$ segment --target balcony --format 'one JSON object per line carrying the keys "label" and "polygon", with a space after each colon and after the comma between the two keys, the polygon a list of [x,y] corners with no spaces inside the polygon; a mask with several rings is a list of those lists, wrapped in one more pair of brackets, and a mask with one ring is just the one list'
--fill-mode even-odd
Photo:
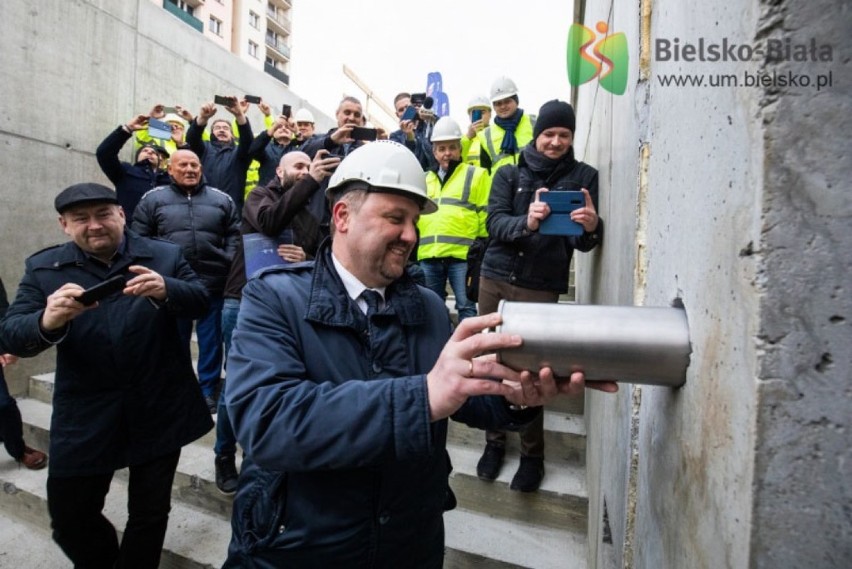
{"label": "balcony", "polygon": [[275,31],[281,35],[289,35],[291,32],[291,23],[290,18],[279,11],[271,10],[267,10],[267,28],[272,27]]}
{"label": "balcony", "polygon": [[268,48],[273,49],[279,56],[284,58],[289,61],[290,57],[290,48],[285,43],[281,41],[277,41],[267,36],[265,42]]}
{"label": "balcony", "polygon": [[264,71],[277,79],[283,83],[289,86],[289,75],[278,69],[275,66],[265,62],[264,67]]}
{"label": "balcony", "polygon": [[204,26],[202,21],[196,18],[178,7],[168,0],[163,0],[163,8],[168,12],[172,14],[197,31],[203,33]]}

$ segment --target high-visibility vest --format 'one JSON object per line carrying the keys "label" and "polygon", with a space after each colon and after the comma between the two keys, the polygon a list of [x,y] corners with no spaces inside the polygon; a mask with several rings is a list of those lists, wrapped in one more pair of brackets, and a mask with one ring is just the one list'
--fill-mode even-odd
{"label": "high-visibility vest", "polygon": [[427,192],[429,197],[438,204],[438,210],[434,213],[421,216],[418,225],[420,236],[418,251],[418,260],[434,258],[455,258],[461,260],[466,260],[469,247],[477,237],[487,237],[486,223],[488,196],[490,191],[491,179],[487,171],[477,166],[459,164],[443,185],[435,172],[431,171],[426,172]]}
{"label": "high-visibility vest", "polygon": [[463,136],[461,140],[462,152],[462,162],[476,166],[480,166],[480,141],[477,135],[472,139]]}
{"label": "high-visibility vest", "polygon": [[498,168],[506,164],[511,164],[516,165],[519,155],[521,149],[533,139],[533,123],[527,114],[523,114],[515,131],[515,137],[517,141],[518,154],[501,154],[501,145],[506,131],[501,127],[496,124],[490,125],[478,133],[477,138],[479,140],[481,148],[480,152],[486,152],[489,156],[491,160],[491,166],[490,171],[492,176],[495,174]]}

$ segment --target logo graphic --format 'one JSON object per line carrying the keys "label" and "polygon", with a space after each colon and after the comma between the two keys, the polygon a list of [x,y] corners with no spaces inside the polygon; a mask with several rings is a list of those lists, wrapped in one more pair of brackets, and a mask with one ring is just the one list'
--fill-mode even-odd
{"label": "logo graphic", "polygon": [[[598,36],[594,31],[581,24],[572,24],[569,29],[567,48],[567,69],[569,83],[573,86],[579,86],[597,77],[602,88],[616,95],[622,95],[626,91],[628,68],[627,36],[622,32],[608,36],[608,25],[602,21],[596,24],[596,31],[605,37],[596,42]],[[587,52],[587,48],[593,44],[592,55]]]}

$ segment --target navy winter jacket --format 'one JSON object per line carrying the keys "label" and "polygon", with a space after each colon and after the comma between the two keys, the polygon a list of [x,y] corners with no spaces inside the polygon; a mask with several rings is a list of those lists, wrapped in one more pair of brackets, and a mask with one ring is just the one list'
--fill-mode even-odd
{"label": "navy winter jacket", "polygon": [[[441,568],[443,556],[443,511],[448,489],[449,460],[446,452],[447,420],[430,422],[425,374],[432,368],[450,335],[451,325],[445,305],[432,291],[416,286],[407,274],[386,289],[386,305],[369,321],[349,297],[333,265],[327,240],[314,261],[270,269],[249,281],[243,291],[240,318],[233,337],[226,388],[226,404],[239,441],[246,454],[232,518],[233,534],[227,568],[323,567]],[[480,428],[515,427],[533,418],[539,410],[512,412],[500,397],[473,397],[453,417]]]}
{"label": "navy winter jacket", "polygon": [[0,327],[4,348],[21,357],[32,357],[53,345],[40,333],[39,322],[49,295],[68,282],[87,288],[115,275],[137,276],[127,270],[130,265],[142,265],[164,276],[168,298],[163,304],[146,298],[115,293],[100,301],[96,307],[80,314],[67,327],[56,345],[56,373],[50,434],[50,475],[59,477],[99,475],[164,456],[201,437],[213,426],[193,370],[190,355],[178,336],[177,318],[199,318],[209,308],[206,290],[183,257],[178,246],[164,241],[147,239],[126,230],[124,243],[111,267],[94,261],[72,242],[40,251],[27,259],[26,270],[15,299]]}
{"label": "navy winter jacket", "polygon": [[104,173],[114,185],[119,203],[122,207],[128,220],[132,218],[136,206],[144,193],[158,186],[170,184],[170,177],[165,170],[153,170],[147,161],[134,164],[120,161],[118,157],[120,151],[123,146],[132,136],[119,127],[103,140],[96,150],[96,157],[99,165]]}
{"label": "navy winter jacket", "polygon": [[247,171],[251,162],[249,153],[253,138],[252,130],[248,121],[242,125],[237,125],[239,136],[239,143],[232,141],[226,144],[214,139],[207,141],[202,140],[203,129],[193,120],[188,128],[186,140],[190,147],[199,157],[201,161],[204,175],[209,184],[228,194],[233,200],[240,212],[243,206]]}

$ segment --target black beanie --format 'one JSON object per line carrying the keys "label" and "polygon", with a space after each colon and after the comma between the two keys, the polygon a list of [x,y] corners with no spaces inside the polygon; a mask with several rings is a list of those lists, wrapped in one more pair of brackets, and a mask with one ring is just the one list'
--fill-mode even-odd
{"label": "black beanie", "polygon": [[536,119],[533,131],[533,140],[535,140],[543,131],[553,127],[561,127],[568,128],[573,134],[575,130],[575,114],[572,106],[566,102],[553,99],[543,104]]}

